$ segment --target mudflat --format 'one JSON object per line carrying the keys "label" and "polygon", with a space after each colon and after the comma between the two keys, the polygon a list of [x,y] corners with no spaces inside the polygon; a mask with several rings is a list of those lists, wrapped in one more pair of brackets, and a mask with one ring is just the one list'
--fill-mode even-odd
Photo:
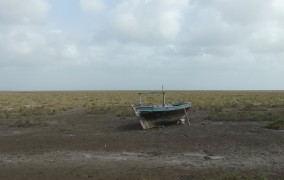
{"label": "mudflat", "polygon": [[[244,178],[251,179],[282,179],[284,175],[284,130],[273,130],[264,128],[265,122],[257,121],[224,122],[206,120],[206,111],[196,111],[191,114],[191,125],[171,125],[143,131],[135,117],[122,118],[109,114],[87,114],[81,107],[52,115],[40,116],[41,120],[47,122],[48,126],[10,126],[4,125],[0,126],[0,179],[77,179],[210,179],[240,179]],[[28,115],[28,117],[10,117],[20,119],[36,118]]]}

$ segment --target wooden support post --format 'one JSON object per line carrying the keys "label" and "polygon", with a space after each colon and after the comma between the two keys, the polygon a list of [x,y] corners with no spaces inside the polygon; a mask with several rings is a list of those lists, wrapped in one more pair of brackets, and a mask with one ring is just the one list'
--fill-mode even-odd
{"label": "wooden support post", "polygon": [[189,119],[186,109],[184,109],[187,119],[188,123],[189,126],[190,124]]}

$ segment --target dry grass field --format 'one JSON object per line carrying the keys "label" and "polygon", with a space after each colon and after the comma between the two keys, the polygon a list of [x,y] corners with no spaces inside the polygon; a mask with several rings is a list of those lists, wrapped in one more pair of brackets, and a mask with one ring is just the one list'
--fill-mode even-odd
{"label": "dry grass field", "polygon": [[[133,104],[137,104],[137,92],[131,91],[97,91],[95,92],[4,92],[0,93],[0,118],[2,118],[0,124],[13,123],[8,120],[10,116],[26,116],[49,115],[53,115],[59,112],[66,111],[76,108],[84,108],[86,113],[95,114],[114,114],[121,117],[129,117],[134,115],[130,107]],[[193,105],[193,111],[207,111],[211,114],[207,117],[211,120],[240,121],[244,120],[249,121],[268,121],[270,125],[268,127],[279,129],[283,129],[284,103],[284,92],[280,91],[169,91],[167,94],[167,102],[170,103],[175,102],[190,101]],[[144,95],[143,99],[143,103],[148,105],[155,104],[160,104],[162,97],[159,95]]]}
{"label": "dry grass field", "polygon": [[[155,128],[143,131],[129,106],[138,102],[138,96],[136,91],[88,91],[84,92],[0,92],[0,179],[126,179],[240,179],[284,179],[284,92],[280,91],[170,91],[166,93],[168,103],[184,101],[190,101],[193,105],[191,113],[191,126],[185,125],[173,125]],[[162,95],[145,95],[142,102],[149,105],[162,103]]]}

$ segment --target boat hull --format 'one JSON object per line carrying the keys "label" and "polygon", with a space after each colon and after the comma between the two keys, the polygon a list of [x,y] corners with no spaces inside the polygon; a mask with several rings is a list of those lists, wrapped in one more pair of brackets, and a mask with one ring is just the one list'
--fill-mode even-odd
{"label": "boat hull", "polygon": [[187,111],[190,109],[188,108],[184,109],[182,109],[167,111],[145,112],[141,112],[140,115],[141,117],[151,123],[153,123],[157,125],[161,125],[166,124],[175,123],[180,119],[186,118],[185,117],[185,110]]}
{"label": "boat hull", "polygon": [[191,107],[191,103],[179,103],[181,104],[162,107],[145,107],[143,106],[133,107],[133,109],[139,119],[140,123],[143,128],[144,129],[148,129],[153,127],[158,126],[176,123],[181,119],[185,119],[187,115],[187,113]]}

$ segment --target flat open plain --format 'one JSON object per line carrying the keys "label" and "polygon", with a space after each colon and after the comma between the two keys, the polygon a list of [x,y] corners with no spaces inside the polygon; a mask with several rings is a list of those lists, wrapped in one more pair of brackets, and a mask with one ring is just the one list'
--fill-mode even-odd
{"label": "flat open plain", "polygon": [[0,127],[0,179],[14,180],[21,179],[37,180],[44,179],[166,179],[284,179],[284,131],[264,128],[267,122],[263,121],[217,121],[208,120],[208,111],[198,110],[191,113],[191,125],[173,125],[146,130],[142,130],[138,121],[133,117],[119,117],[110,113],[102,114],[88,114],[83,107],[70,109],[50,115],[24,116],[12,116],[7,120],[25,122],[29,119],[38,119],[46,125],[26,125],[22,124],[13,126],[3,123]]}

